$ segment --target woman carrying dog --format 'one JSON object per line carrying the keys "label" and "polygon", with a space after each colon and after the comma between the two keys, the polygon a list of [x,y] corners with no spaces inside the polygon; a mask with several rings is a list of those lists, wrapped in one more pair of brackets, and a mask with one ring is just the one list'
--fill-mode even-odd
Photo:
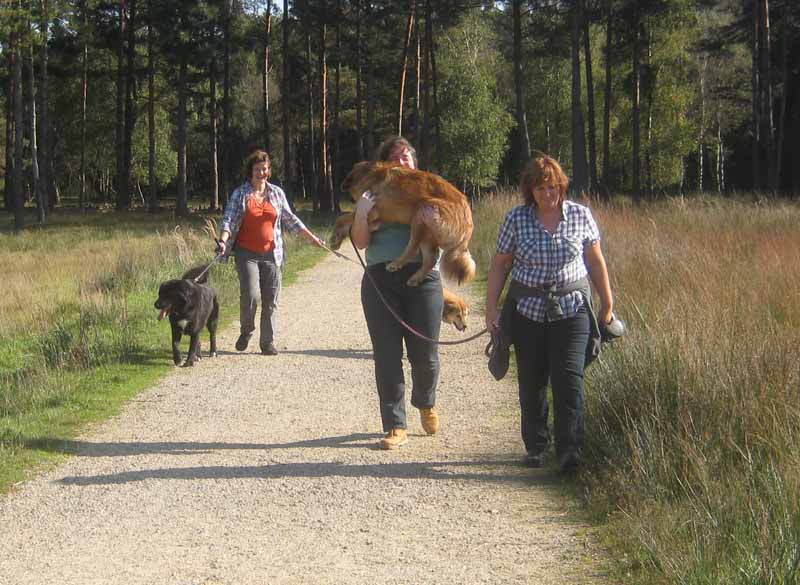
{"label": "woman carrying dog", "polygon": [[277,320],[276,313],[281,284],[281,269],[283,261],[283,249],[282,228],[301,235],[315,246],[323,246],[322,240],[312,233],[291,210],[283,190],[279,187],[268,182],[271,175],[271,164],[269,155],[264,150],[256,150],[244,160],[244,176],[248,179],[233,191],[224,212],[218,244],[218,253],[225,255],[233,251],[240,285],[240,335],[235,344],[237,351],[245,351],[255,329],[255,319],[259,300],[262,304],[260,323],[260,348],[263,355],[277,355],[277,350],[274,343]]}
{"label": "woman carrying dog", "polygon": [[[443,307],[442,282],[437,268],[428,273],[418,286],[408,286],[407,281],[421,266],[421,257],[395,272],[386,271],[386,264],[400,256],[409,242],[410,226],[403,224],[381,224],[376,231],[370,232],[367,216],[375,203],[368,191],[358,199],[350,237],[357,248],[366,250],[367,274],[362,278],[361,291],[362,304],[373,348],[375,374],[383,429],[386,434],[378,443],[381,449],[395,449],[407,443],[407,426],[405,402],[405,384],[402,361],[404,341],[411,366],[412,384],[411,404],[420,410],[421,424],[427,435],[435,434],[439,427],[439,417],[435,408],[436,392],[439,376],[439,359],[437,346],[412,334],[399,323],[379,297],[376,286],[398,315],[417,331],[431,339],[438,339]],[[396,136],[384,141],[378,148],[376,158],[381,161],[392,161],[411,169],[417,169],[416,151],[404,137]]]}
{"label": "woman carrying dog", "polygon": [[[547,386],[550,381],[553,397],[555,446],[558,463],[563,471],[573,471],[579,464],[584,432],[583,405],[583,374],[593,321],[591,312],[589,278],[601,300],[596,321],[606,324],[612,321],[613,298],[605,260],[600,245],[600,233],[589,208],[565,199],[568,179],[556,160],[542,154],[531,160],[522,173],[521,188],[524,204],[514,208],[507,214],[498,234],[496,252],[491,263],[488,279],[485,316],[487,329],[497,334],[499,327],[510,329],[516,357],[521,415],[521,433],[527,454],[523,462],[532,467],[541,467],[549,444]],[[503,315],[499,314],[497,304],[509,272],[512,278]]]}

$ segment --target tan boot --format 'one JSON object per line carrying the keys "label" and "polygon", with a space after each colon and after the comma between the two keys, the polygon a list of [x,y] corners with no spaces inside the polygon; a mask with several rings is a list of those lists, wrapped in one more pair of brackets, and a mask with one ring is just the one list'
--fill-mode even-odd
{"label": "tan boot", "polygon": [[394,450],[407,443],[407,433],[405,429],[397,428],[389,431],[385,437],[380,440],[379,447],[384,450]]}
{"label": "tan boot", "polygon": [[435,407],[429,408],[421,408],[420,411],[421,423],[423,428],[428,435],[434,435],[439,429],[439,417]]}

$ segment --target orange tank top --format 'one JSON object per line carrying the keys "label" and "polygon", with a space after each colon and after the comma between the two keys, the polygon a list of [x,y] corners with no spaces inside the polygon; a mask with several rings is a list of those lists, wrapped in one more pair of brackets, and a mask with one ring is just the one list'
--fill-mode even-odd
{"label": "orange tank top", "polygon": [[277,211],[266,196],[261,203],[256,201],[255,197],[251,197],[248,202],[236,242],[237,246],[249,251],[260,254],[267,253],[273,250],[275,245],[274,236],[274,230],[277,217]]}

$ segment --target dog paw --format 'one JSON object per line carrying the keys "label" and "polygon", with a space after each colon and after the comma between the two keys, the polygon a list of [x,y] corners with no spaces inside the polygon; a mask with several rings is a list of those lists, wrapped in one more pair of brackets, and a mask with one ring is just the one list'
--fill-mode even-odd
{"label": "dog paw", "polygon": [[217,357],[217,352],[215,351],[209,353],[208,357]]}

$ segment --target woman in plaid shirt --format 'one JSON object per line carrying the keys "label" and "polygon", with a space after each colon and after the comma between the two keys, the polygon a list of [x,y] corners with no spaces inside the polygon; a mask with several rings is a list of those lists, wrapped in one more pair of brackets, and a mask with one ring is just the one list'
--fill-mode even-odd
{"label": "woman in plaid shirt", "polygon": [[574,470],[579,464],[584,432],[583,407],[583,375],[592,319],[591,315],[589,279],[598,293],[600,306],[596,316],[599,323],[611,323],[613,300],[605,260],[600,247],[600,233],[589,208],[565,199],[568,180],[557,161],[544,154],[534,158],[522,172],[521,183],[524,204],[514,208],[507,214],[498,234],[496,252],[490,268],[486,301],[486,326],[491,331],[498,331],[500,318],[497,302],[510,272],[516,300],[510,320],[511,336],[517,361],[522,437],[527,453],[524,462],[531,467],[541,467],[549,444],[547,386],[549,381],[553,392],[555,446],[559,465],[564,472]]}
{"label": "woman in plaid shirt", "polygon": [[245,351],[255,328],[255,318],[259,301],[262,305],[260,323],[260,348],[263,355],[277,355],[277,350],[274,343],[277,307],[281,284],[281,269],[283,261],[282,227],[301,235],[312,244],[322,247],[323,241],[312,233],[291,210],[282,188],[268,182],[271,175],[271,164],[269,154],[262,150],[256,150],[245,159],[244,176],[248,179],[233,191],[224,212],[217,252],[226,255],[233,249],[240,283],[240,335],[235,344],[237,351]]}

